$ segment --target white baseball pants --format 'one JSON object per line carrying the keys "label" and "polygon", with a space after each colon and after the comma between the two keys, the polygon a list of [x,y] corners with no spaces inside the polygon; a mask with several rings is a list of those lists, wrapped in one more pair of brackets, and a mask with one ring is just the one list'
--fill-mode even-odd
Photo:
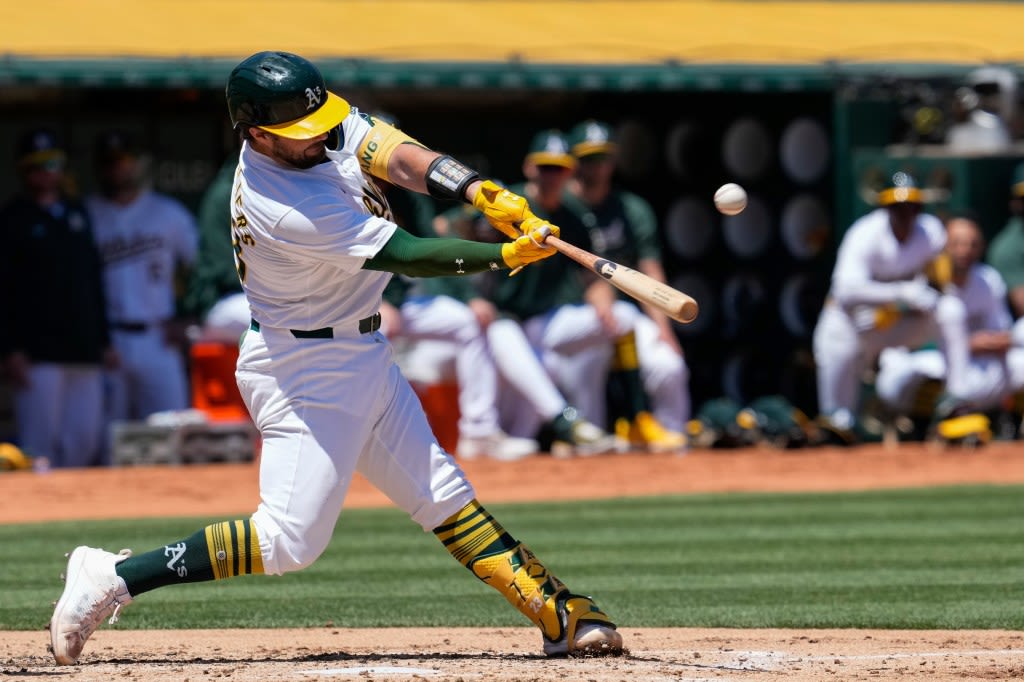
{"label": "white baseball pants", "polygon": [[937,337],[939,331],[932,315],[910,315],[902,317],[887,329],[858,330],[849,315],[837,305],[825,304],[813,334],[813,352],[816,364],[819,411],[824,415],[831,415],[841,410],[856,414],[859,402],[862,373],[872,364],[884,348],[902,346],[917,347]]}
{"label": "white baseball pants", "polygon": [[361,335],[353,329],[335,329],[334,339],[295,339],[288,330],[263,327],[260,332],[248,332],[242,341],[236,375],[240,391],[263,438],[260,465],[260,504],[252,517],[259,536],[261,552],[266,573],[275,574],[298,570],[312,563],[328,545],[354,472],[359,471],[427,532],[470,502],[476,495],[459,466],[436,442],[419,400],[393,360],[391,346],[380,332]]}

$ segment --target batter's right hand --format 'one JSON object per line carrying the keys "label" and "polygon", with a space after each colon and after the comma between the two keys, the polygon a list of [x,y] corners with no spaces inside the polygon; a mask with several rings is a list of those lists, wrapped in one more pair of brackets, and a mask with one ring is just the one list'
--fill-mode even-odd
{"label": "batter's right hand", "polygon": [[486,180],[481,183],[473,200],[473,206],[483,214],[494,228],[512,239],[517,239],[529,231],[524,225],[527,220],[537,218],[530,209],[525,198],[501,187],[491,180]]}
{"label": "batter's right hand", "polygon": [[558,252],[552,247],[544,245],[544,240],[549,236],[558,236],[560,232],[558,227],[535,217],[523,221],[523,228],[528,232],[514,241],[503,245],[501,251],[504,262],[511,268],[515,268],[550,257]]}

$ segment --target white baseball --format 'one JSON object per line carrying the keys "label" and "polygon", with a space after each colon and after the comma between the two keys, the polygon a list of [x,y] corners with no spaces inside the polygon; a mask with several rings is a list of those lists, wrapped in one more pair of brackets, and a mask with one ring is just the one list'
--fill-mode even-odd
{"label": "white baseball", "polygon": [[714,199],[715,205],[719,212],[726,215],[736,215],[743,211],[747,204],[747,193],[740,185],[733,183],[728,183],[723,185],[715,192]]}

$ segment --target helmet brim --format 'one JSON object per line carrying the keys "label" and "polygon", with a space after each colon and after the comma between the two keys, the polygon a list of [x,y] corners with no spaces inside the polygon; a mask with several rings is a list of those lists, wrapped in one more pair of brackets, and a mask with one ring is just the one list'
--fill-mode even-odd
{"label": "helmet brim", "polygon": [[616,151],[616,147],[615,143],[609,142],[582,142],[572,146],[572,152],[577,158],[599,154],[612,154]]}
{"label": "helmet brim", "polygon": [[558,166],[573,170],[577,164],[576,160],[573,156],[566,154],[558,154],[547,152],[534,152],[527,155],[526,162],[538,165],[543,165]]}
{"label": "helmet brim", "polygon": [[878,196],[878,203],[882,206],[888,206],[907,203],[912,204],[923,204],[923,193],[918,187],[891,187],[880,192]]}
{"label": "helmet brim", "polygon": [[278,124],[256,126],[261,129],[282,137],[301,140],[314,138],[328,132],[339,125],[349,115],[350,107],[347,101],[328,90],[326,103],[322,106],[307,116]]}

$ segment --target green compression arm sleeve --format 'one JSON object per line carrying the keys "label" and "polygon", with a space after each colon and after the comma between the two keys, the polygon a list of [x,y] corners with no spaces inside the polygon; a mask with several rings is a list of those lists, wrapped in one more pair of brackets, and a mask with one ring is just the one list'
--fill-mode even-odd
{"label": "green compression arm sleeve", "polygon": [[473,274],[482,271],[508,268],[501,256],[501,244],[484,243],[466,240],[445,238],[419,238],[398,227],[392,237],[376,255],[364,264],[363,269],[391,272],[412,277],[430,277]]}

